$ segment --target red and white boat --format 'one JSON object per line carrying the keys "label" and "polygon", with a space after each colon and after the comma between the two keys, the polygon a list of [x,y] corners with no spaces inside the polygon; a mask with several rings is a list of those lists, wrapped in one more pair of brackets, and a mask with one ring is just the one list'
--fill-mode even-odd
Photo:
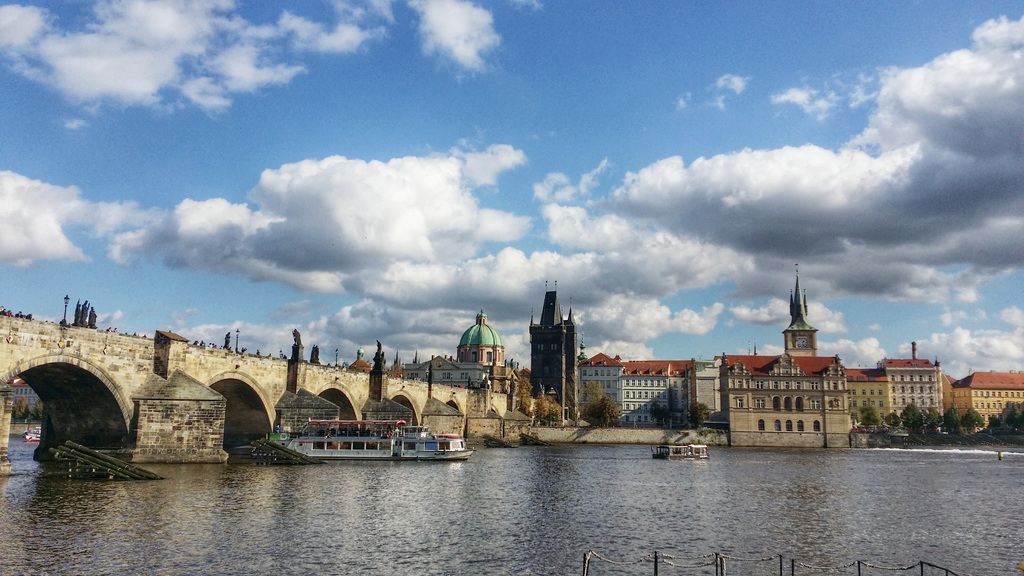
{"label": "red and white boat", "polygon": [[23,434],[23,438],[25,442],[39,442],[41,435],[41,428],[33,428],[26,430]]}
{"label": "red and white boat", "polygon": [[309,420],[296,435],[281,433],[271,434],[271,440],[287,448],[321,460],[399,460],[454,461],[467,460],[474,452],[458,434],[431,434],[426,426],[410,426],[403,420],[362,421],[358,420]]}

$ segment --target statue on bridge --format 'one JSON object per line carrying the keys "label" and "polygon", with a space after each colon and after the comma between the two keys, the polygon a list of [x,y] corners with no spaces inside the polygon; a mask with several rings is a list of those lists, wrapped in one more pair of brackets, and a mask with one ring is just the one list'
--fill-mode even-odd
{"label": "statue on bridge", "polygon": [[226,349],[230,349],[231,347],[231,342],[230,344],[231,337],[231,333],[232,332],[228,331],[225,336],[224,344],[223,348]]}
{"label": "statue on bridge", "polygon": [[292,331],[294,342],[292,348],[292,352],[290,360],[293,362],[301,362],[303,359],[303,348],[301,339],[301,335],[297,328]]}
{"label": "statue on bridge", "polygon": [[311,350],[310,361],[311,364],[320,364],[319,353],[319,345],[314,345]]}
{"label": "statue on bridge", "polygon": [[377,350],[374,356],[374,362],[372,370],[379,372],[383,372],[385,359],[382,349],[382,346],[379,340],[377,340]]}

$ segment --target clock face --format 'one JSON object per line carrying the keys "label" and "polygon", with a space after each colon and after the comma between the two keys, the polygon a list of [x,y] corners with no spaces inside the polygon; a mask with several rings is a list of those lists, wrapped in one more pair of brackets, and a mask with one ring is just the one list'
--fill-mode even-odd
{"label": "clock face", "polygon": [[800,348],[805,348],[808,346],[808,342],[806,338],[802,337],[796,340],[796,346]]}

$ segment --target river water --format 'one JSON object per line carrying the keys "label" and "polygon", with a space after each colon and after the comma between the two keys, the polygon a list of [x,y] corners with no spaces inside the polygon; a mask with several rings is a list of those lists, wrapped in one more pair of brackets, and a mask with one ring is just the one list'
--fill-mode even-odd
{"label": "river water", "polygon": [[334,463],[316,466],[256,466],[246,459],[224,465],[147,465],[166,479],[147,482],[71,480],[59,476],[62,464],[40,464],[30,459],[33,446],[11,437],[12,476],[0,479],[0,574],[161,574],[316,575],[341,574],[450,575],[582,575],[585,551],[595,551],[589,574],[654,574],[654,561],[639,562],[657,550],[659,574],[716,574],[713,566],[685,568],[706,561],[685,559],[719,552],[727,556],[728,575],[778,574],[781,554],[787,575],[795,558],[798,574],[857,574],[855,567],[832,573],[808,567],[839,567],[860,559],[880,567],[915,566],[911,571],[863,570],[862,574],[920,574],[919,560],[942,566],[962,576],[1009,576],[1024,558],[1024,453],[971,450],[762,450],[713,447],[709,461],[654,461],[647,446],[577,446],[480,449],[467,463]]}

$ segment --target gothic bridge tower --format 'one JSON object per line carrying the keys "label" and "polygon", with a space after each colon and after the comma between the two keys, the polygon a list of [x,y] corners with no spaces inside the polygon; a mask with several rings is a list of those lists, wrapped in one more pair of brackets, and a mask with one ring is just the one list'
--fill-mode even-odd
{"label": "gothic bridge tower", "polygon": [[553,394],[556,401],[563,405],[563,419],[577,419],[577,407],[578,389],[577,376],[578,361],[576,353],[577,343],[576,328],[571,307],[567,318],[562,316],[556,290],[546,292],[540,322],[535,324],[531,316],[530,334],[531,342],[531,373],[532,393],[535,398],[540,393]]}

